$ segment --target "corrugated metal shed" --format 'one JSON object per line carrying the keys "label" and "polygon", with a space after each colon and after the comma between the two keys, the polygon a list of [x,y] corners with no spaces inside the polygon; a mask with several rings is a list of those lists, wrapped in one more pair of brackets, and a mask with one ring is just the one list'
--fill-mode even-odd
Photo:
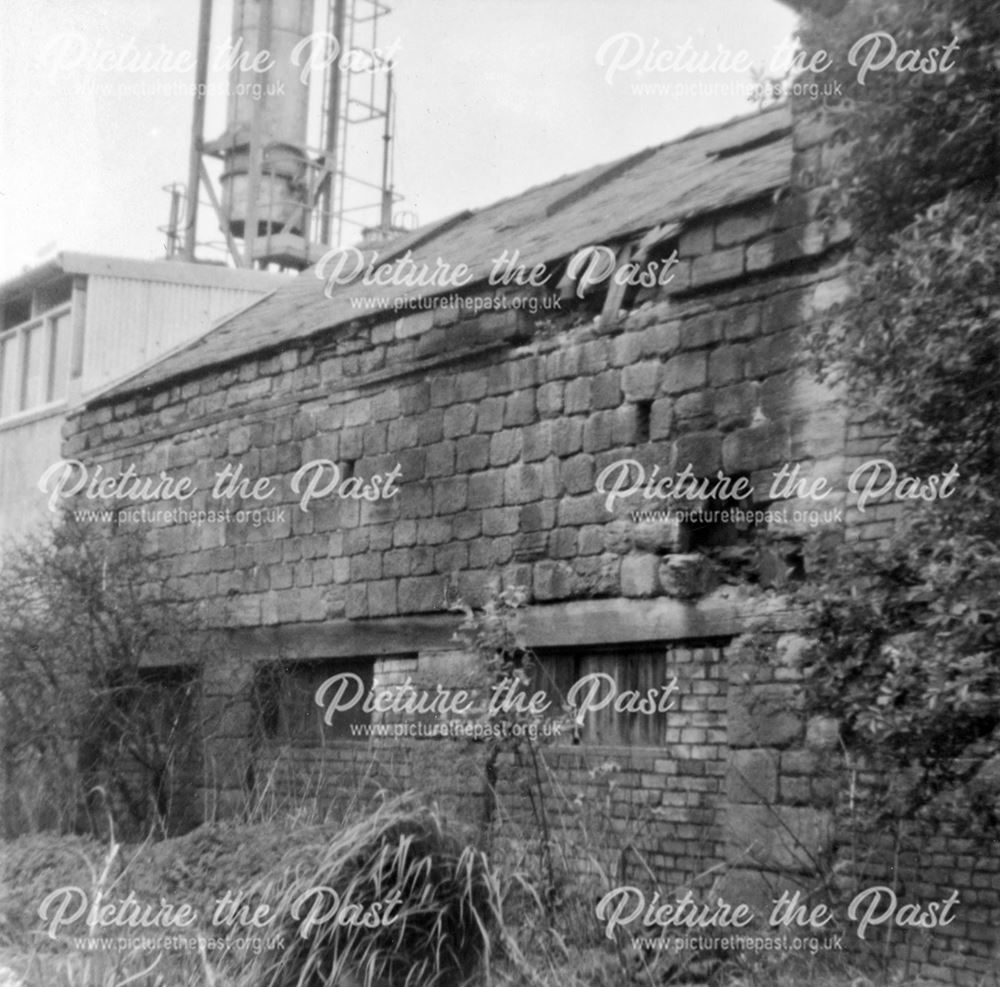
{"label": "corrugated metal shed", "polygon": [[198,284],[90,274],[87,281],[86,338],[81,386],[85,394],[116,380],[156,360],[191,338],[193,333],[204,332],[224,316],[234,313],[266,293],[261,284],[254,290],[242,287]]}
{"label": "corrugated metal shed", "polygon": [[[736,205],[787,185],[792,157],[790,112],[782,106],[705,130],[626,158],[539,186],[474,213],[463,213],[392,242],[390,252],[379,256],[380,263],[411,250],[414,263],[434,265],[438,257],[450,265],[467,264],[477,280],[485,280],[501,251],[517,249],[524,264],[555,263],[586,244],[612,241],[668,221],[683,222],[704,213]],[[277,347],[379,311],[359,308],[357,297],[379,295],[386,298],[437,294],[440,288],[418,290],[348,284],[325,296],[322,280],[307,272],[269,296],[154,366],[144,370],[101,396],[112,397],[139,390],[209,367]]]}

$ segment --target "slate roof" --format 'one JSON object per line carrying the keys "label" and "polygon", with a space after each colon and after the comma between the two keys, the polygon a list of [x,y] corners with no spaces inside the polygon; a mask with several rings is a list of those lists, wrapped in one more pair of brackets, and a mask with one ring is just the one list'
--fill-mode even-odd
{"label": "slate roof", "polygon": [[[529,267],[539,263],[554,264],[587,244],[611,242],[667,222],[679,222],[761,196],[788,184],[792,154],[790,112],[782,106],[694,132],[677,140],[536,187],[474,212],[464,212],[415,230],[391,242],[378,256],[381,264],[412,249],[412,261],[433,266],[439,257],[451,266],[466,263],[479,281],[486,279],[497,256],[505,249],[520,251],[521,262]],[[101,402],[264,351],[277,349],[321,331],[378,313],[378,309],[362,309],[350,300],[365,295],[438,294],[442,288],[414,289],[348,284],[325,296],[323,282],[309,269],[198,338],[100,395]]]}

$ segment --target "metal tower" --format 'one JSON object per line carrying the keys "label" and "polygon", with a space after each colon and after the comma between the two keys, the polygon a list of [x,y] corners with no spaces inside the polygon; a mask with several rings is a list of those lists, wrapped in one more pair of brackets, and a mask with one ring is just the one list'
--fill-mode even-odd
{"label": "metal tower", "polygon": [[[188,180],[182,203],[176,186],[171,187],[171,219],[165,229],[168,255],[195,261],[199,249],[214,246],[198,236],[208,224],[200,218],[203,193],[215,215],[229,261],[239,267],[306,268],[330,248],[371,236],[386,240],[397,230],[394,206],[400,200],[393,187],[394,92],[392,59],[380,44],[381,20],[391,9],[379,0],[328,0],[319,30],[313,0],[234,0],[232,34],[227,53],[230,66],[226,129],[216,141],[203,140],[212,0],[201,0],[197,65]],[[221,161],[221,176],[214,182],[206,165],[206,157]]]}

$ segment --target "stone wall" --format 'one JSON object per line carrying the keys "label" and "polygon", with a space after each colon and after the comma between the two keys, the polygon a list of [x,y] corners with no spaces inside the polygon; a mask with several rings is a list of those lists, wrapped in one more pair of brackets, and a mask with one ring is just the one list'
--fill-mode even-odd
{"label": "stone wall", "polygon": [[[264,508],[260,528],[248,522],[161,526],[154,530],[155,549],[170,565],[181,592],[205,602],[214,620],[226,627],[385,617],[440,611],[449,593],[477,603],[495,574],[527,587],[535,602],[602,596],[657,597],[671,588],[660,562],[678,547],[664,536],[649,538],[629,512],[672,505],[633,496],[609,511],[594,484],[601,471],[619,459],[634,459],[664,475],[690,464],[694,475],[746,474],[764,498],[774,469],[787,461],[814,475],[838,469],[846,425],[834,399],[795,367],[801,323],[840,295],[842,272],[785,273],[738,285],[712,283],[720,268],[699,272],[698,261],[715,252],[691,256],[694,291],[668,285],[661,296],[642,301],[606,333],[576,312],[531,328],[523,312],[514,309],[444,325],[456,312],[422,313],[336,333],[314,345],[251,360],[109,406],[92,407],[69,423],[63,453],[116,473],[132,463],[141,476],[164,470],[193,477],[200,493],[184,506],[193,511]],[[373,503],[324,497],[302,512],[288,482],[304,462],[328,458],[364,480],[399,466],[398,497]],[[263,506],[240,496],[216,503],[207,496],[215,474],[226,463],[246,477],[273,477],[279,489]],[[682,251],[708,250],[731,218],[709,225]],[[766,229],[768,220],[751,211],[746,220]]]}
{"label": "stone wall", "polygon": [[[364,321],[119,400],[92,404],[66,426],[64,453],[114,476],[132,465],[139,476],[189,475],[199,491],[183,510],[206,513],[205,523],[143,523],[178,592],[203,602],[206,619],[225,633],[205,673],[213,735],[205,755],[205,815],[311,799],[321,808],[355,792],[419,786],[468,819],[482,790],[484,745],[472,742],[382,741],[283,746],[256,735],[249,695],[257,668],[267,663],[371,655],[379,681],[436,668],[458,620],[442,617],[455,600],[482,605],[493,581],[525,587],[532,623],[524,636],[535,648],[661,648],[674,655],[687,677],[661,747],[545,746],[534,797],[512,753],[497,765],[498,813],[523,833],[538,833],[541,797],[574,871],[632,876],[648,865],[665,887],[737,882],[731,896],[764,894],[767,881],[813,882],[831,841],[832,814],[815,786],[810,740],[788,669],[765,673],[728,648],[707,665],[692,658],[708,642],[733,641],[775,603],[766,586],[780,586],[798,564],[802,537],[819,526],[841,527],[842,493],[823,503],[830,517],[807,519],[814,504],[802,498],[771,504],[772,473],[787,463],[809,476],[840,476],[848,426],[840,398],[815,383],[802,365],[804,327],[845,298],[845,276],[837,251],[847,234],[823,217],[824,198],[810,193],[802,199],[752,202],[689,222],[676,243],[680,259],[673,282],[639,294],[616,318],[599,318],[586,302],[532,317],[512,292],[490,295],[498,310],[473,315],[471,304]],[[695,478],[747,477],[756,493],[742,508],[777,512],[758,523],[680,523],[662,513],[681,505],[636,494],[609,504],[597,478],[624,459],[654,478],[689,470]],[[398,495],[377,501],[324,497],[301,511],[291,480],[304,463],[327,459],[361,483],[398,468]],[[243,494],[216,501],[208,494],[224,466],[250,484],[269,476],[277,492],[263,503]],[[589,852],[570,851],[581,825],[592,834]],[[758,553],[757,533],[778,535],[777,547]],[[787,614],[771,625],[794,627]]]}
{"label": "stone wall", "polygon": [[[829,180],[842,152],[822,112],[797,118],[792,187],[782,198],[739,205],[688,221],[676,243],[680,261],[669,285],[640,293],[618,317],[602,318],[585,304],[531,316],[517,293],[494,292],[489,313],[454,305],[392,318],[373,317],[116,401],[93,404],[67,424],[63,453],[114,474],[133,464],[139,475],[188,474],[201,491],[185,508],[193,512],[228,509],[229,517],[209,523],[152,524],[150,540],[181,594],[204,601],[205,615],[227,634],[209,664],[207,690],[218,727],[206,756],[205,814],[312,799],[321,808],[349,796],[418,785],[471,822],[481,807],[484,744],[401,739],[287,746],[255,737],[248,694],[257,668],[268,663],[371,656],[377,680],[389,684],[408,674],[461,677],[446,652],[457,620],[444,616],[457,599],[479,606],[493,581],[527,590],[526,642],[538,648],[656,647],[692,653],[706,641],[726,640],[725,657],[694,673],[662,749],[557,744],[543,748],[539,790],[553,827],[568,835],[589,824],[605,871],[630,876],[643,858],[666,887],[710,886],[723,874],[729,900],[767,901],[776,888],[812,887],[844,853],[846,825],[835,827],[836,798],[846,790],[835,724],[802,711],[795,616],[782,613],[773,591],[806,567],[801,538],[820,529],[867,541],[887,538],[898,510],[889,503],[860,512],[843,491],[843,478],[861,462],[892,447],[870,416],[815,382],[803,365],[805,332],[849,299],[842,251],[850,232],[830,211]],[[996,875],[978,866],[982,846],[944,832],[915,840],[910,883],[921,895],[961,877],[970,906],[959,935],[972,961],[930,950],[920,969],[944,982],[965,983],[988,967]],[[634,494],[610,505],[597,483],[603,471],[626,458],[661,477],[689,467],[695,477],[747,476],[757,493],[748,507],[775,512],[758,525],[681,523],[654,512],[678,505]],[[386,476],[398,466],[398,495],[385,501],[321,498],[302,511],[289,481],[303,465],[318,458],[338,463],[342,479]],[[522,783],[526,768],[511,753],[497,765],[498,813],[522,832],[537,833],[540,809]],[[767,493],[775,470],[786,464],[839,487],[821,506],[801,495],[776,504]],[[243,494],[220,503],[207,496],[217,472],[227,464],[243,478],[273,477],[278,493],[262,504]],[[753,651],[745,635],[763,617],[773,645],[770,658]],[[569,863],[580,873],[594,873],[594,859],[579,855]],[[894,954],[916,949],[914,936],[900,936]],[[759,533],[777,536],[760,552]]]}

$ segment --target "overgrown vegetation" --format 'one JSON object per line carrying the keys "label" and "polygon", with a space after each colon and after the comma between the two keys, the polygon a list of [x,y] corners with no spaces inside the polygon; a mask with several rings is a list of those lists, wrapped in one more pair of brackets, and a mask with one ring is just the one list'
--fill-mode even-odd
{"label": "overgrown vegetation", "polygon": [[[5,793],[5,828],[9,833],[48,827],[99,833],[109,824],[119,833],[142,833],[185,824],[185,806],[177,802],[183,778],[190,793],[200,743],[196,703],[201,657],[194,608],[171,597],[160,565],[145,554],[139,536],[65,522],[48,537],[33,537],[7,551],[0,574],[0,697]],[[169,670],[156,665],[157,658],[169,664]]]}
{"label": "overgrown vegetation", "polygon": [[[967,780],[1000,751],[1000,647],[997,602],[1000,459],[994,424],[1000,415],[1000,206],[1000,20],[989,0],[927,0],[871,3],[854,0],[836,20],[808,17],[800,37],[806,50],[827,49],[834,64],[818,81],[840,80],[846,97],[826,110],[840,128],[845,150],[834,188],[857,233],[853,301],[818,328],[813,341],[819,375],[847,383],[855,407],[863,405],[896,440],[891,457],[900,473],[921,476],[959,469],[955,495],[912,512],[896,536],[875,550],[840,548],[820,561],[805,593],[820,637],[811,668],[814,704],[842,719],[848,741],[895,777],[883,812],[900,819],[908,817],[953,785]],[[848,55],[859,39],[876,31],[892,37],[899,52],[958,44],[952,69],[928,74],[898,69],[896,64],[868,73],[862,85]]]}

